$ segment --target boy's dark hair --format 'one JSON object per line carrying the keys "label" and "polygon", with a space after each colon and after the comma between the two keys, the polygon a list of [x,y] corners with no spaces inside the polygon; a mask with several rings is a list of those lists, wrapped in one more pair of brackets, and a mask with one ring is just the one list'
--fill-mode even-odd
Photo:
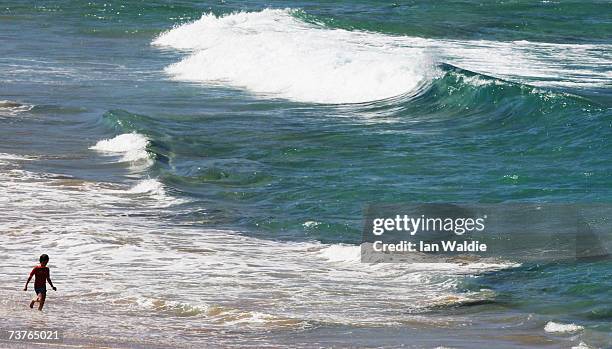
{"label": "boy's dark hair", "polygon": [[45,263],[49,261],[49,256],[46,254],[42,254],[39,259],[40,263]]}

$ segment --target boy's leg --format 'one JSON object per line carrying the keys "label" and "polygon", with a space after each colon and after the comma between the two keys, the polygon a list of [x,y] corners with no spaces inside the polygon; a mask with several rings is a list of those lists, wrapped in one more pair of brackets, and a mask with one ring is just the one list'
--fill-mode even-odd
{"label": "boy's leg", "polygon": [[46,294],[44,293],[40,293],[39,296],[39,304],[38,309],[40,312],[43,308],[45,302],[46,296]]}
{"label": "boy's leg", "polygon": [[35,303],[40,301],[40,294],[36,294],[36,295],[32,300],[30,304],[30,308],[33,308]]}

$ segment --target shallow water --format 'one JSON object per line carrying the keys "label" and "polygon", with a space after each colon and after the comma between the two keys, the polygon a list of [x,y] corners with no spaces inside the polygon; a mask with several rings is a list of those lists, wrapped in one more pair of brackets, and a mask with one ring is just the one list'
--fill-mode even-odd
{"label": "shallow water", "polygon": [[[363,207],[370,202],[553,202],[608,203],[612,200],[611,154],[612,108],[611,79],[610,2],[409,2],[390,5],[367,1],[337,2],[251,2],[51,2],[4,1],[0,7],[0,193],[1,325],[25,327],[51,323],[65,330],[66,340],[74,343],[114,341],[146,346],[189,347],[205,341],[212,346],[282,346],[534,347],[611,346],[610,261],[514,265],[516,261],[504,257],[494,263],[365,265],[358,262]],[[59,293],[50,293],[45,314],[31,314],[21,287],[37,254],[49,253]],[[574,332],[562,332],[568,323],[582,327]]]}

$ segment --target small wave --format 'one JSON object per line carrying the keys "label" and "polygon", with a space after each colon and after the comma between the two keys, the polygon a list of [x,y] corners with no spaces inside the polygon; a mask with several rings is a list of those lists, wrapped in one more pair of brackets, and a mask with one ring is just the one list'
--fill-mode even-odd
{"label": "small wave", "polygon": [[[535,86],[505,80],[467,70],[448,64],[441,64],[440,68],[443,74],[434,80],[418,93],[364,109],[364,115],[371,113],[378,113],[382,110],[399,111],[406,115],[422,115],[420,121],[430,121],[460,119],[462,127],[483,127],[492,128],[519,127],[527,124],[531,125],[537,118],[555,114],[555,121],[564,124],[577,114],[587,114],[595,118],[605,115],[605,109],[589,99],[565,92],[545,90]],[[582,128],[574,128],[572,132],[583,132]],[[509,177],[503,180],[514,180]]]}
{"label": "small wave", "polygon": [[142,180],[132,187],[127,190],[127,194],[134,195],[142,196],[144,195],[158,201],[158,204],[165,206],[170,206],[184,203],[188,200],[181,198],[176,197],[167,194],[163,184],[157,179],[146,179]]}
{"label": "small wave", "polygon": [[23,156],[12,154],[4,153],[0,153],[0,165],[7,165],[12,164],[16,162],[23,161],[32,161],[37,159],[36,157],[32,156]]}
{"label": "small wave", "polygon": [[129,193],[136,194],[144,194],[165,195],[165,192],[162,183],[155,179],[147,179],[140,182],[133,187],[128,190]]}
{"label": "small wave", "polygon": [[174,301],[167,301],[160,299],[147,298],[143,297],[136,298],[136,303],[138,306],[173,315],[178,316],[184,317],[191,316],[196,316],[202,314],[206,314],[209,309],[209,307],[205,305],[193,305],[185,303]]}
{"label": "small wave", "polygon": [[439,297],[434,298],[432,308],[440,308],[459,307],[474,306],[486,304],[491,304],[495,302],[495,293],[486,290],[482,290],[478,292],[463,294],[450,295]]}
{"label": "small wave", "polygon": [[292,10],[278,10],[266,9],[260,12],[240,12],[220,17],[210,14],[203,15],[201,19],[175,28],[162,34],[153,41],[153,45],[191,51],[192,55],[166,68],[166,72],[178,80],[243,87],[254,93],[304,102],[327,103],[357,103],[383,99],[407,93],[414,90],[428,78],[431,67],[429,59],[422,49],[407,47],[398,47],[379,40],[380,34],[348,31],[341,29],[330,29],[301,21],[294,17]]}
{"label": "small wave", "polygon": [[566,324],[558,323],[551,321],[545,325],[544,329],[546,332],[553,333],[570,333],[582,331],[585,327],[574,324]]}
{"label": "small wave", "polygon": [[319,256],[328,260],[331,262],[346,262],[350,263],[352,262],[356,263],[361,261],[361,246],[338,244],[334,244],[319,250]]}
{"label": "small wave", "polygon": [[31,161],[36,159],[36,157],[34,156],[23,156],[14,154],[4,153],[0,153],[0,159],[2,160],[6,160],[25,161]]}
{"label": "small wave", "polygon": [[151,162],[151,156],[146,149],[149,143],[148,138],[138,133],[128,133],[126,134],[119,135],[111,139],[106,139],[98,141],[95,145],[89,148],[103,153],[122,154],[121,162],[139,162],[144,161]]}
{"label": "small wave", "polygon": [[315,228],[320,225],[321,225],[321,222],[315,221],[307,221],[303,223],[303,227],[307,229],[311,229]]}
{"label": "small wave", "polygon": [[34,105],[25,104],[13,101],[5,100],[0,100],[0,116],[13,116],[18,114],[24,112],[30,111],[34,106]]}
{"label": "small wave", "polygon": [[364,249],[372,254],[363,256],[366,263],[362,263],[362,252],[361,245],[336,244],[330,244],[315,251],[317,255],[331,263],[339,263],[345,265],[360,265],[363,269],[364,265],[375,267],[383,265],[387,263],[400,263],[396,265],[402,265],[404,270],[417,271],[432,271],[449,272],[452,274],[467,274],[476,272],[497,270],[519,266],[519,264],[506,261],[495,261],[484,259],[468,259],[455,257],[442,259],[437,257],[419,253],[393,256],[384,256],[374,255],[371,248]]}
{"label": "small wave", "polygon": [[158,312],[179,317],[188,317],[203,316],[208,318],[214,322],[229,326],[263,326],[268,327],[272,326],[279,327],[295,326],[303,324],[304,320],[290,319],[256,311],[249,311],[215,305],[195,305],[183,302],[140,297],[135,300],[138,306]]}

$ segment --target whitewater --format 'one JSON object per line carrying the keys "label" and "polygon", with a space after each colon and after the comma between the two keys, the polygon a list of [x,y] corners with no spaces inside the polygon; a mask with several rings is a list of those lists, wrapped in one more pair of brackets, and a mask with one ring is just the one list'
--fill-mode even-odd
{"label": "whitewater", "polygon": [[[272,10],[267,3],[180,1],[77,2],[60,0],[49,3],[10,0],[1,7],[0,110],[0,327],[52,324],[65,330],[66,345],[145,348],[190,347],[206,344],[215,347],[435,347],[532,348],[540,346],[588,348],[607,347],[610,342],[610,261],[570,263],[524,263],[506,250],[493,259],[464,258],[443,260],[420,255],[388,263],[362,263],[361,247],[364,207],[377,202],[537,203],[558,202],[609,203],[611,196],[610,92],[612,47],[606,31],[606,4],[599,2],[412,2],[393,5],[379,2],[287,2]],[[55,286],[43,313],[30,313],[22,283],[41,252],[49,254]]]}
{"label": "whitewater", "polygon": [[412,93],[440,75],[438,64],[445,63],[490,76],[541,86],[602,87],[610,80],[610,71],[600,68],[612,64],[612,45],[555,44],[524,41],[504,42],[482,40],[476,41],[437,40],[334,28],[301,20],[299,11],[288,9],[267,9],[257,12],[240,12],[219,16],[204,14],[199,20],[181,25],[161,34],[152,42],[153,46],[183,51],[186,57],[164,69],[173,79],[208,84],[244,88],[256,95],[272,98],[284,98],[299,102],[330,103],[334,104],[368,102]]}

